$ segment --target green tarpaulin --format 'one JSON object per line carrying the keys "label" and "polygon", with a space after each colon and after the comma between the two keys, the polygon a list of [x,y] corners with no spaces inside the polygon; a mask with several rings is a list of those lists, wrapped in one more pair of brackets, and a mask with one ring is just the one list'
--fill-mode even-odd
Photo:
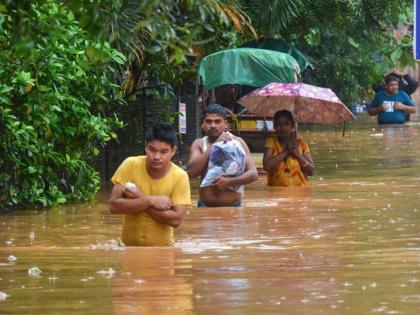
{"label": "green tarpaulin", "polygon": [[272,82],[287,82],[292,83],[297,81],[300,71],[298,62],[288,54],[270,50],[251,48],[239,48],[235,49],[224,50],[207,56],[202,60],[199,69],[199,73],[203,80],[204,85],[207,90],[226,84],[239,84],[260,87],[264,86]]}
{"label": "green tarpaulin", "polygon": [[304,71],[308,67],[312,66],[308,57],[295,47],[280,39],[267,38],[259,41],[254,40],[247,43],[241,46],[241,47],[266,49],[286,53],[292,56],[299,64],[301,71]]}

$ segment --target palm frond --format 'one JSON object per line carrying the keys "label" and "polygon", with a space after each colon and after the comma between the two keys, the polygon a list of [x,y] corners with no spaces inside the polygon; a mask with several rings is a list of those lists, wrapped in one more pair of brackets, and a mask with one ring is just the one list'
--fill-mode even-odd
{"label": "palm frond", "polygon": [[260,12],[262,17],[264,12],[268,13],[268,27],[266,31],[268,37],[270,37],[286,28],[292,20],[298,16],[300,12],[300,10],[304,8],[304,4],[302,0],[262,0],[261,3],[261,10]]}
{"label": "palm frond", "polygon": [[252,24],[250,17],[243,11],[238,7],[234,5],[226,4],[222,4],[221,7],[224,12],[228,15],[230,19],[234,24],[237,30],[241,32],[245,32],[244,31],[242,26],[244,26],[250,30],[256,39],[258,39],[257,31],[255,29]]}
{"label": "palm frond", "polygon": [[145,16],[143,15],[138,1],[130,0],[125,7],[121,7],[120,11],[112,14],[107,26],[108,32],[108,39],[111,44],[115,46],[127,56],[131,56],[138,61],[137,62],[141,63],[145,48],[150,39],[150,34],[146,28],[140,28],[136,27],[140,21],[144,20]]}
{"label": "palm frond", "polygon": [[243,0],[240,5],[242,10],[251,17],[251,20],[257,25],[259,29],[265,29],[265,36],[270,37],[285,31],[290,23],[291,23],[303,12],[307,5],[311,3],[311,0]]}

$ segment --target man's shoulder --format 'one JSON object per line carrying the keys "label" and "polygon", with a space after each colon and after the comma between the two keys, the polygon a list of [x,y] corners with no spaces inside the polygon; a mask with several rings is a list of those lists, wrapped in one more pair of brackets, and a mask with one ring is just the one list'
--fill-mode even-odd
{"label": "man's shoulder", "polygon": [[238,141],[241,145],[242,147],[246,152],[249,151],[249,148],[247,144],[243,139],[243,138],[234,135],[233,138],[234,140]]}
{"label": "man's shoulder", "polygon": [[199,148],[203,146],[204,138],[202,137],[203,138],[198,138],[193,141],[191,145],[191,148]]}
{"label": "man's shoulder", "polygon": [[239,137],[241,136],[233,135],[233,139],[239,140],[240,141],[244,141],[243,138]]}
{"label": "man's shoulder", "polygon": [[199,137],[201,138],[197,138],[193,141],[193,145],[194,143],[197,144],[202,144],[204,141],[205,137]]}
{"label": "man's shoulder", "polygon": [[246,143],[244,139],[238,136],[234,135],[233,134],[233,139],[238,141],[242,144],[245,144],[246,146]]}
{"label": "man's shoulder", "polygon": [[188,175],[186,171],[182,168],[173,162],[170,163],[172,163],[171,168],[172,166],[172,176],[176,177],[177,178],[187,177],[188,179]]}
{"label": "man's shoulder", "polygon": [[128,166],[128,165],[131,166],[138,165],[142,164],[145,160],[145,156],[130,156],[126,158],[125,158],[121,164],[121,165]]}
{"label": "man's shoulder", "polygon": [[402,97],[403,98],[410,98],[408,94],[404,91],[400,90],[398,90],[397,95],[398,96]]}
{"label": "man's shoulder", "polygon": [[378,91],[375,95],[375,98],[380,97],[385,97],[386,95],[384,90],[380,90],[382,91]]}
{"label": "man's shoulder", "polygon": [[141,156],[131,156],[126,158],[123,162],[124,164],[131,165],[140,165],[145,162],[145,156],[139,155]]}

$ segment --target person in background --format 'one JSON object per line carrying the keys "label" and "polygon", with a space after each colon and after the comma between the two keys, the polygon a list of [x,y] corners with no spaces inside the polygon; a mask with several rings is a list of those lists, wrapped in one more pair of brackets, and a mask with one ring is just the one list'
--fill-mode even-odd
{"label": "person in background", "polygon": [[[398,70],[396,69],[392,69],[392,70],[384,74],[384,79],[391,75],[397,77],[399,80],[398,89],[404,92],[410,96],[417,90],[418,86],[418,81],[414,78],[408,74],[404,74]],[[385,90],[385,85],[382,83],[376,83],[373,87],[375,93]]]}
{"label": "person in background", "polygon": [[[412,97],[410,96],[417,90],[418,86],[418,81],[414,78],[408,74],[404,74],[400,71],[397,69],[392,69],[392,70],[384,74],[384,78],[386,79],[387,77],[391,75],[395,76],[400,79],[399,80],[398,90],[405,92],[408,96]],[[385,85],[382,83],[378,83],[373,86],[375,93],[385,90]],[[405,114],[405,117],[406,121],[410,121],[410,114]]]}
{"label": "person in background", "polygon": [[174,229],[180,225],[188,207],[191,203],[190,196],[190,185],[187,173],[171,161],[176,152],[177,136],[172,126],[166,123],[161,123],[149,129],[145,135],[145,156],[136,156],[125,159],[112,177],[113,187],[109,201],[109,208],[112,214],[124,214],[124,219],[121,239],[124,244],[130,246],[163,246],[172,245]]}
{"label": "person in background", "polygon": [[267,181],[268,186],[304,187],[308,186],[308,176],[313,175],[314,169],[314,163],[311,156],[308,144],[304,140],[297,137],[294,118],[291,112],[286,110],[282,110],[275,113],[273,124],[274,122],[275,135],[267,139],[265,145],[265,150],[263,158],[263,167],[268,172]]}
{"label": "person in background", "polygon": [[412,100],[405,92],[399,90],[399,78],[393,75],[390,75],[385,78],[385,90],[379,91],[375,96],[369,108],[368,112],[370,116],[377,116],[378,124],[402,124],[406,122],[406,114],[415,114],[416,109]]}
{"label": "person in background", "polygon": [[[226,110],[220,104],[211,104],[204,110],[202,127],[205,134],[203,138],[196,139],[192,144],[190,150],[190,154],[187,166],[187,171],[190,178],[201,176],[201,186],[199,191],[200,199],[198,202],[198,207],[217,207],[228,206],[241,207],[245,184],[246,185],[258,179],[258,173],[248,147],[242,138],[233,135],[227,131],[228,125],[226,118],[227,114]],[[222,161],[214,162],[210,163],[210,167],[219,166],[219,170],[215,169],[207,177],[211,153],[216,161],[222,157]],[[229,172],[230,166],[239,166],[233,173]],[[211,179],[211,184],[207,185],[205,182]],[[223,176],[229,174],[234,176]],[[237,158],[233,157],[238,154]]]}

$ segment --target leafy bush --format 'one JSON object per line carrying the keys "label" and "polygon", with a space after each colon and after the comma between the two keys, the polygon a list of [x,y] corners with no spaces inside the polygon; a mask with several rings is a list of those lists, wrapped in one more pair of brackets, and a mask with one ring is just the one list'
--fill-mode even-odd
{"label": "leafy bush", "polygon": [[21,25],[30,25],[33,37],[28,48],[23,37],[17,42],[13,30],[14,16],[20,12],[11,11],[0,13],[0,208],[30,205],[46,207],[66,202],[68,200],[89,200],[99,188],[99,177],[89,164],[92,157],[98,154],[100,148],[108,141],[116,136],[114,131],[122,125],[115,116],[109,114],[111,106],[121,102],[120,88],[112,83],[113,66],[124,63],[124,56],[110,47],[109,43],[96,41],[80,28],[72,13],[52,1],[43,1],[41,5],[31,4],[28,14],[22,14],[20,18]]}

